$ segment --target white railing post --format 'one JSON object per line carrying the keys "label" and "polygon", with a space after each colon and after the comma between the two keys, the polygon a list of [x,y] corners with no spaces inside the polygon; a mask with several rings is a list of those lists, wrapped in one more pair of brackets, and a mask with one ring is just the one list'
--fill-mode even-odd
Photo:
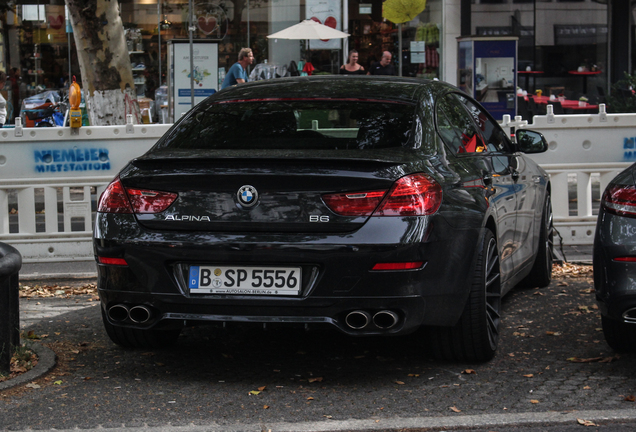
{"label": "white railing post", "polygon": [[592,216],[592,199],[591,176],[589,172],[576,171],[577,185],[577,216],[581,217]]}
{"label": "white railing post", "polygon": [[36,234],[35,211],[35,206],[34,187],[26,187],[19,190],[17,195],[18,201],[18,220],[20,233]]}
{"label": "white railing post", "polygon": [[8,207],[9,203],[8,198],[8,193],[4,190],[0,189],[0,234],[9,234],[9,211]]}
{"label": "white railing post", "polygon": [[552,198],[553,214],[555,219],[569,217],[569,208],[568,185],[568,176],[567,172],[561,172],[557,173],[551,173],[550,175],[552,191]]}
{"label": "white railing post", "polygon": [[59,232],[58,221],[58,207],[57,188],[50,186],[46,186],[43,188],[44,192],[44,203],[45,229],[46,233],[54,233]]}

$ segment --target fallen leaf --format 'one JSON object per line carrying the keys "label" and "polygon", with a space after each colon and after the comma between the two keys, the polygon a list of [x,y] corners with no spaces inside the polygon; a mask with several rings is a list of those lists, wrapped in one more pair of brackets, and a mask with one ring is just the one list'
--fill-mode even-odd
{"label": "fallen leaf", "polygon": [[600,357],[588,358],[582,359],[577,357],[573,357],[567,358],[567,362],[568,361],[576,363],[590,363],[594,362],[605,363],[610,363],[615,360],[617,360],[621,357],[617,356],[612,356],[614,357]]}
{"label": "fallen leaf", "polygon": [[39,337],[35,332],[31,330],[32,331],[28,331],[27,336],[28,339],[39,339]]}
{"label": "fallen leaf", "polygon": [[310,383],[317,382],[321,382],[323,381],[323,377],[317,377],[313,378],[309,378],[308,381]]}
{"label": "fallen leaf", "polygon": [[421,375],[419,374],[408,374],[409,377],[418,377]]}
{"label": "fallen leaf", "polygon": [[534,376],[533,374],[527,374],[522,376],[529,378],[530,378]]}
{"label": "fallen leaf", "polygon": [[314,398],[310,396],[310,397],[307,398],[307,400],[314,400]]}
{"label": "fallen leaf", "polygon": [[60,385],[64,382],[61,380],[57,380],[59,381],[56,381],[52,384],[56,385]]}
{"label": "fallen leaf", "polygon": [[634,402],[636,401],[636,397],[633,395],[630,395],[626,396],[624,400],[630,402]]}
{"label": "fallen leaf", "polygon": [[258,395],[262,392],[258,391],[253,391],[255,390],[251,391],[248,393],[251,395]]}
{"label": "fallen leaf", "polygon": [[548,335],[559,336],[563,333],[559,332],[551,331],[546,331],[547,336]]}
{"label": "fallen leaf", "polygon": [[41,388],[41,386],[35,383],[30,383],[26,385],[25,386],[25,387],[30,388],[37,389]]}
{"label": "fallen leaf", "polygon": [[269,406],[268,405],[264,405],[263,408],[264,409],[269,409]]}
{"label": "fallen leaf", "polygon": [[400,385],[404,385],[405,383],[401,381],[395,381],[396,384]]}
{"label": "fallen leaf", "polygon": [[467,369],[461,372],[463,374],[476,374],[476,371],[472,369]]}
{"label": "fallen leaf", "polygon": [[263,387],[259,387],[258,390],[258,391],[262,391],[261,392],[265,390],[266,388],[266,386],[261,386]]}
{"label": "fallen leaf", "polygon": [[450,407],[450,409],[454,412],[458,413],[462,411],[461,410],[454,406]]}
{"label": "fallen leaf", "polygon": [[323,415],[323,417],[330,419],[332,419],[332,416],[330,415]]}
{"label": "fallen leaf", "polygon": [[538,404],[539,402],[538,400],[534,399],[529,401],[534,404]]}
{"label": "fallen leaf", "polygon": [[596,424],[591,421],[577,418],[577,422],[582,425],[587,426],[597,426]]}

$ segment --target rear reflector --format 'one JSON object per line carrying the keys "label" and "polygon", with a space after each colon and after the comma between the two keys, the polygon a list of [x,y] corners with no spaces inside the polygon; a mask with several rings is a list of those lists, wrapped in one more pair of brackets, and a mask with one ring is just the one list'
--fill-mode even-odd
{"label": "rear reflector", "polygon": [[619,215],[636,217],[636,189],[634,186],[618,185],[607,187],[603,195],[602,204],[606,211]]}
{"label": "rear reflector", "polygon": [[622,262],[636,262],[636,257],[630,256],[626,256],[628,257],[619,257],[613,258],[613,261]]}
{"label": "rear reflector", "polygon": [[119,178],[115,178],[107,187],[100,198],[98,206],[98,212],[107,213],[134,213],[139,214],[156,213],[160,213],[164,211],[175,201],[178,196],[176,193],[129,188],[124,188]]}
{"label": "rear reflector", "polygon": [[128,265],[124,258],[120,258],[102,257],[98,257],[98,261],[100,264],[113,265],[119,265],[126,266]]}
{"label": "rear reflector", "polygon": [[420,268],[423,264],[423,262],[401,262],[397,263],[379,263],[375,264],[372,270],[376,271],[389,270],[394,270],[392,271],[401,270],[409,270],[416,269]]}
{"label": "rear reflector", "polygon": [[418,216],[434,214],[438,209],[442,199],[442,190],[440,185],[431,177],[425,174],[413,174],[401,178],[396,181],[388,192],[384,190],[364,191],[323,195],[323,201],[336,214],[344,216],[368,216],[372,215],[379,216]]}

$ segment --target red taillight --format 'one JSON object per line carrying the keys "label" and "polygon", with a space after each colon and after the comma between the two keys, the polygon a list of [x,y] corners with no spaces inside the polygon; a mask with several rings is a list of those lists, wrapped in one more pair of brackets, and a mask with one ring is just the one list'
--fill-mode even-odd
{"label": "red taillight", "polygon": [[409,262],[387,263],[379,263],[375,264],[372,270],[377,271],[388,271],[411,270],[420,268],[423,264],[423,262]]}
{"label": "red taillight", "polygon": [[133,213],[132,209],[123,187],[118,177],[110,183],[101,195],[98,205],[97,211],[105,213]]}
{"label": "red taillight", "polygon": [[636,216],[636,188],[633,186],[625,186],[615,185],[607,188],[603,195],[602,202],[603,206],[608,212],[620,215],[631,216]]}
{"label": "red taillight", "polygon": [[636,262],[636,257],[630,256],[626,256],[628,257],[619,257],[613,258],[613,261],[622,262]]}
{"label": "red taillight", "polygon": [[370,216],[379,204],[386,192],[385,189],[381,191],[375,191],[355,193],[332,194],[323,196],[324,202],[334,213],[345,216]]}
{"label": "red taillight", "polygon": [[435,213],[441,204],[442,196],[442,190],[440,185],[433,179],[429,176],[424,174],[415,174],[399,178],[380,207],[375,213],[375,215],[382,216],[414,216],[429,215]]}
{"label": "red taillight", "polygon": [[435,213],[441,204],[442,194],[441,186],[427,174],[414,174],[403,177],[396,181],[388,193],[382,190],[347,193],[323,195],[323,199],[325,203],[334,213],[345,216],[368,216],[372,214],[376,216],[414,216],[429,215]]}
{"label": "red taillight", "polygon": [[98,212],[109,213],[134,213],[138,214],[147,213],[160,213],[167,209],[176,199],[178,195],[175,193],[129,188],[124,188],[119,178],[115,178],[108,186],[102,194],[99,201],[98,208]]}
{"label": "red taillight", "polygon": [[175,193],[126,188],[126,192],[130,200],[134,212],[138,214],[145,213],[160,213],[167,209],[176,199],[178,195]]}
{"label": "red taillight", "polygon": [[119,265],[126,266],[128,265],[124,258],[120,258],[102,257],[98,257],[98,261],[100,264],[113,265]]}

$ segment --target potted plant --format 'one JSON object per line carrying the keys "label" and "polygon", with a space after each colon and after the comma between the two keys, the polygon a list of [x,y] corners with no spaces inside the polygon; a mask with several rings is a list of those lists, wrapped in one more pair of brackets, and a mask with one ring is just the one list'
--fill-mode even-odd
{"label": "potted plant", "polygon": [[588,98],[584,96],[581,96],[579,99],[579,106],[583,107],[587,106],[588,102]]}

